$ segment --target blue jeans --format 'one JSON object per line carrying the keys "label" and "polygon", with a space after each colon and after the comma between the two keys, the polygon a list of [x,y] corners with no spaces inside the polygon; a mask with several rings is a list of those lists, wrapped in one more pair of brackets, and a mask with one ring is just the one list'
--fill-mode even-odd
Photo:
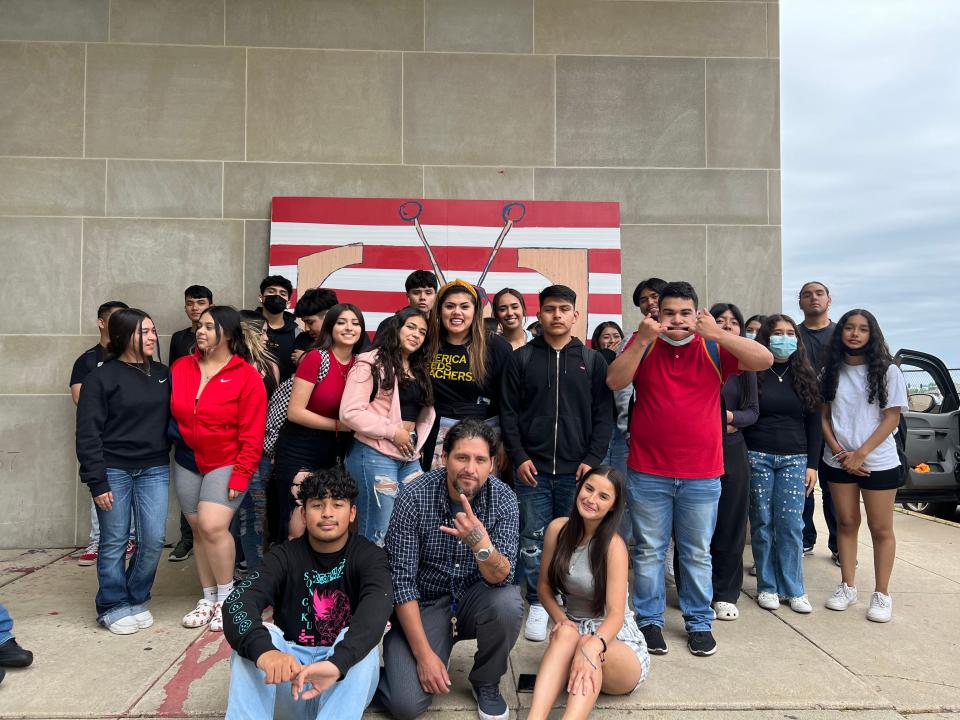
{"label": "blue jeans", "polygon": [[[100,530],[96,504],[91,499],[91,515],[90,519],[91,523],[91,528],[89,536],[89,544],[99,544],[100,540]],[[135,527],[134,518],[131,514],[131,523],[129,531],[129,539],[131,540],[135,539]]]}
{"label": "blue jeans", "polygon": [[12,639],[14,636],[12,632],[13,624],[13,620],[5,606],[0,602],[0,646]]}
{"label": "blue jeans", "polygon": [[419,458],[411,460],[399,460],[381,453],[365,443],[355,440],[344,463],[347,470],[357,485],[359,492],[357,503],[360,534],[378,545],[383,545],[396,497],[404,485],[423,473]]}
{"label": "blue jeans", "polygon": [[271,458],[264,453],[259,464],[258,469],[251,478],[240,506],[231,523],[230,530],[234,537],[237,549],[236,555],[237,561],[241,558],[247,562],[247,572],[252,572],[258,568],[262,560],[263,532],[266,509],[266,484],[269,477],[271,466]]}
{"label": "blue jeans", "polygon": [[[164,465],[138,470],[107,468],[107,477],[113,497],[113,507],[107,511],[97,508],[101,532],[97,569],[99,588],[96,598],[96,608],[99,623],[108,625],[120,619],[146,610],[164,543],[165,526],[168,504],[169,466]],[[137,541],[136,549],[126,568],[124,566],[131,516],[135,518]]]}
{"label": "blue jeans", "polygon": [[751,539],[753,555],[756,566],[758,592],[770,592],[786,598],[800,597],[805,594],[802,558],[803,538],[803,513],[805,498],[805,483],[806,455],[780,455],[749,451],[748,456],[751,468],[749,515],[751,524]]}
{"label": "blue jeans", "polygon": [[677,479],[641,473],[629,470],[627,484],[629,507],[635,542],[633,553],[634,582],[633,599],[638,627],[653,624],[663,628],[665,607],[664,560],[671,534],[675,535],[680,574],[679,598],[687,632],[710,631],[715,615],[711,607],[712,595],[712,563],[710,546],[715,527],[721,487],[720,478],[698,479]]}
{"label": "blue jeans", "polygon": [[[380,672],[378,647],[374,647],[368,654],[349,669],[345,676],[316,698],[304,701],[293,701],[290,682],[270,686],[264,683],[265,674],[252,662],[233,653],[231,659],[231,672],[226,720],[272,720],[275,716],[300,720],[360,720],[377,687]],[[333,646],[304,647],[288,642],[276,626],[269,623],[264,625],[269,630],[274,647],[282,652],[292,654],[302,666],[323,661],[332,655],[335,645],[341,641],[347,629],[342,630]]]}
{"label": "blue jeans", "polygon": [[[620,471],[626,479],[627,473],[628,441],[625,433],[615,426],[611,438],[607,453],[602,462],[610,465]],[[629,513],[625,513],[619,529],[619,533],[626,543],[630,544],[633,538],[632,531],[632,525],[629,517]]]}
{"label": "blue jeans", "polygon": [[536,476],[537,483],[536,487],[531,487],[518,478],[515,485],[515,490],[520,506],[520,550],[519,555],[527,585],[527,599],[530,604],[539,603],[537,588],[545,528],[555,518],[569,516],[576,496],[576,479],[574,474],[561,474],[555,475],[541,473]]}

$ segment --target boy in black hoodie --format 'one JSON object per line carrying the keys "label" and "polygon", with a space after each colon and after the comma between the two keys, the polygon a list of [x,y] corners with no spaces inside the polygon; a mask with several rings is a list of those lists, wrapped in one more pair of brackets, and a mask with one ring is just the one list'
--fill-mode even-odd
{"label": "boy in black hoodie", "polygon": [[607,451],[613,428],[613,398],[606,384],[607,363],[596,351],[586,348],[571,332],[578,318],[575,293],[570,287],[555,285],[541,291],[538,318],[544,333],[513,353],[503,378],[500,420],[503,440],[515,468],[515,488],[521,511],[521,535],[520,560],[523,566],[530,609],[525,628],[525,638],[535,641],[546,640],[548,614],[538,600],[537,587],[545,528],[553,519],[570,514],[576,491],[576,482],[583,473],[600,464]]}
{"label": "boy in black hoodie", "polygon": [[[335,468],[311,474],[303,480],[299,493],[307,529],[303,537],[274,546],[265,556],[259,569],[238,584],[225,603],[224,635],[234,650],[226,720],[253,718],[273,719],[277,698],[282,703],[277,715],[284,718],[323,719],[361,718],[376,689],[379,678],[378,644],[392,610],[392,582],[386,552],[361,536],[349,533],[349,527],[356,517],[357,486],[345,471]],[[266,607],[273,606],[273,624],[264,624],[260,616]]]}

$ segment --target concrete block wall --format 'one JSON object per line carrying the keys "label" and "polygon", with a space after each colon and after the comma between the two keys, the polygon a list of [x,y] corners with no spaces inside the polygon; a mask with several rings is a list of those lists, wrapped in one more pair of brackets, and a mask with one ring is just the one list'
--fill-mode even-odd
{"label": "concrete block wall", "polygon": [[270,197],[282,194],[361,196],[615,200],[621,202],[625,323],[632,327],[639,319],[628,297],[638,279],[652,274],[694,282],[704,301],[734,300],[748,313],[780,309],[778,3],[755,0],[649,0],[3,0],[0,9],[0,305],[0,548],[85,544],[89,495],[77,482],[73,440],[73,409],[66,387],[72,360],[95,341],[95,309],[104,299],[119,298],[151,312],[165,338],[184,324],[181,289],[197,281],[211,286],[220,301],[252,306],[267,263]]}

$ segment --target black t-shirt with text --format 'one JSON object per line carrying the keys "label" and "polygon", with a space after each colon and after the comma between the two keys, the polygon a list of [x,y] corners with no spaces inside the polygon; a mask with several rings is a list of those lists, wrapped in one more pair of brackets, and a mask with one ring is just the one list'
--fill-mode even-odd
{"label": "black t-shirt with text", "polygon": [[499,412],[500,385],[504,368],[512,353],[512,346],[499,335],[487,335],[486,378],[482,385],[475,382],[470,367],[469,345],[458,345],[442,342],[431,362],[430,373],[438,417],[461,419],[469,417],[485,419],[497,416]]}

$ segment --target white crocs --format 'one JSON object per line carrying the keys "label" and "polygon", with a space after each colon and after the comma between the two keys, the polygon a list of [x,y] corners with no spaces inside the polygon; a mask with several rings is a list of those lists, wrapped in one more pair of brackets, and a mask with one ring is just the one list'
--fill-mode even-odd
{"label": "white crocs", "polygon": [[209,624],[209,630],[212,632],[222,632],[223,630],[222,603],[218,602],[213,605],[213,614]]}
{"label": "white crocs", "polygon": [[194,609],[183,617],[182,622],[183,626],[189,628],[199,628],[209,624],[214,614],[214,604],[206,599],[201,598]]}

